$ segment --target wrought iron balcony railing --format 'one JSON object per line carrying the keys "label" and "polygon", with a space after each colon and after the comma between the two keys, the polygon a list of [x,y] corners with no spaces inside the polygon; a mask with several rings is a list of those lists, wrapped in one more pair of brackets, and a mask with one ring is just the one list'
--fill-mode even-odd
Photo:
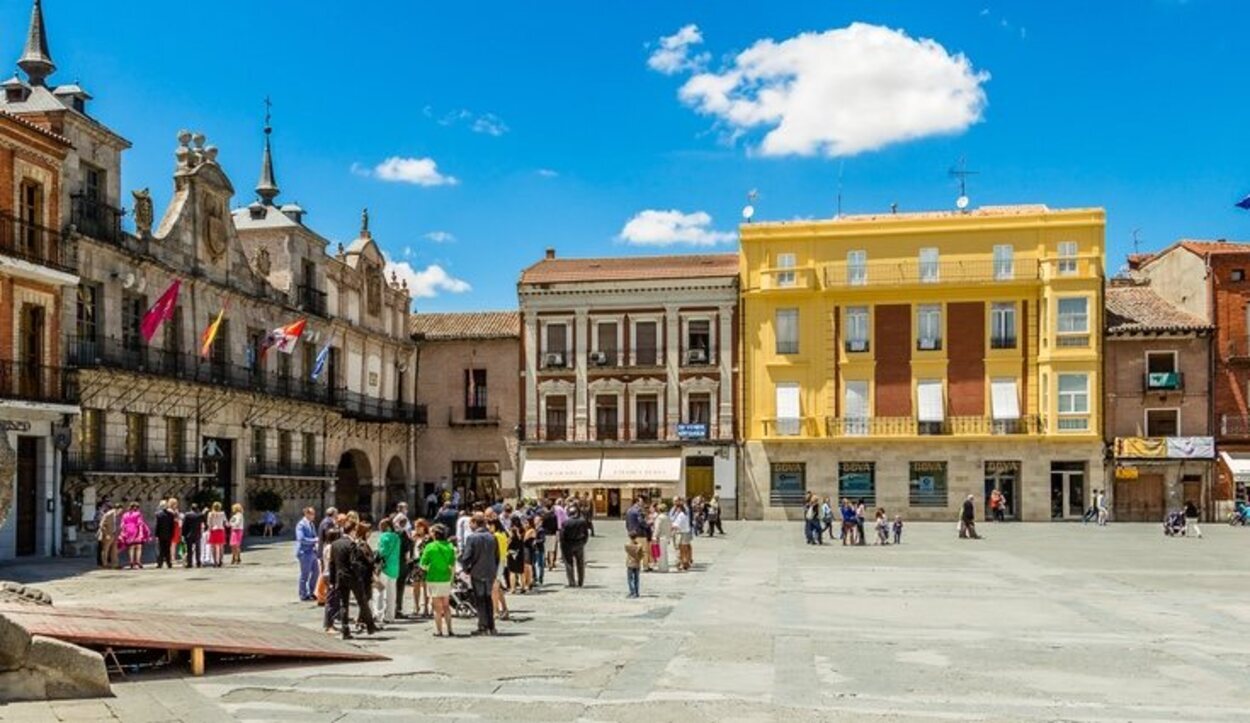
{"label": "wrought iron balcony railing", "polygon": [[0,253],[12,257],[67,273],[77,273],[76,248],[62,232],[29,222],[6,212],[0,212]]}
{"label": "wrought iron balcony railing", "polygon": [[327,317],[327,293],[309,285],[298,285],[296,288],[296,304],[306,312],[323,317]]}
{"label": "wrought iron balcony railing", "polygon": [[66,474],[198,474],[202,472],[202,462],[199,458],[188,455],[177,457],[142,452],[134,454],[122,453],[98,453],[79,451],[73,451],[67,455],[65,466]]}
{"label": "wrought iron balcony railing", "polygon": [[286,462],[269,460],[249,460],[247,464],[247,476],[252,477],[286,477],[309,478],[334,478],[337,473],[336,468],[326,465],[312,464],[290,461]]}
{"label": "wrought iron balcony railing", "polygon": [[77,404],[79,400],[79,389],[73,376],[66,368],[4,360],[0,360],[0,398],[20,401],[62,404]]}
{"label": "wrought iron balcony railing", "polygon": [[1035,258],[1017,257],[1012,259],[922,262],[918,259],[881,260],[855,264],[836,262],[825,265],[823,269],[824,286],[828,288],[872,287],[933,284],[937,285],[1023,282],[1039,280],[1039,264]]}
{"label": "wrought iron balcony railing", "polygon": [[125,211],[97,200],[90,199],[82,194],[72,194],[71,199],[71,223],[79,233],[108,243],[121,244],[124,239],[122,221]]}
{"label": "wrought iron balcony railing", "polygon": [[1184,373],[1174,372],[1166,373],[1147,373],[1142,375],[1142,387],[1144,391],[1176,391],[1184,389]]}
{"label": "wrought iron balcony railing", "polygon": [[988,417],[966,416],[954,416],[938,422],[924,422],[914,417],[880,417],[848,418],[830,417],[826,419],[826,437],[878,437],[1032,435],[1045,433],[1045,428],[1040,417],[1035,415],[1027,415],[1018,419],[1008,420],[999,420]]}
{"label": "wrought iron balcony railing", "polygon": [[498,425],[500,421],[498,406],[491,407],[479,405],[473,406],[454,406],[449,408],[449,426],[491,426]]}

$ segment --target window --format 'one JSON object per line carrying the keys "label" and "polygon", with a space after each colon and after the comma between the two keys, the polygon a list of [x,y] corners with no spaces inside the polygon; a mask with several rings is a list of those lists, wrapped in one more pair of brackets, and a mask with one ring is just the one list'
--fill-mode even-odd
{"label": "window", "polygon": [[1041,393],[1040,408],[1041,422],[1043,429],[1047,426],[1050,414],[1049,401],[1049,380],[1047,374],[1042,374],[1040,388]]}
{"label": "window", "polygon": [[[316,364],[317,349],[313,343],[306,341],[301,341],[300,345],[301,367],[300,373],[305,383],[312,381],[312,374]],[[402,398],[402,395],[397,395],[397,398]],[[402,390],[402,382],[400,387]]]}
{"label": "window", "polygon": [[1089,324],[1088,311],[1089,298],[1085,297],[1058,298],[1057,305],[1057,329],[1059,336],[1056,343],[1062,347],[1082,347],[1088,345]]}
{"label": "window", "polygon": [[636,431],[635,438],[639,440],[655,440],[659,438],[658,401],[657,395],[653,394],[638,395],[635,400],[636,424]]}
{"label": "window", "polygon": [[845,383],[843,411],[844,415],[844,421],[842,433],[849,436],[862,436],[868,434],[869,404],[869,382],[865,380],[847,380]]}
{"label": "window", "polygon": [[144,414],[126,413],[126,435],[125,444],[126,464],[140,466],[145,464],[147,435],[147,418]]}
{"label": "window", "polygon": [[919,305],[917,312],[917,349],[922,350],[940,350],[942,346],[942,336],[941,305]]}
{"label": "window", "polygon": [[779,270],[776,274],[776,285],[780,288],[794,287],[796,284],[796,272],[793,270],[796,264],[796,258],[794,253],[782,253],[777,255],[777,266]]}
{"label": "window", "polygon": [[83,188],[85,198],[92,203],[101,203],[105,200],[106,172],[100,168],[80,161],[83,172],[84,184]]}
{"label": "window", "polygon": [[280,379],[284,382],[289,382],[292,375],[292,355],[280,352],[277,354],[278,362],[278,371]]}
{"label": "window", "polygon": [[943,387],[942,381],[938,379],[929,379],[917,381],[917,409],[918,433],[922,435],[932,435],[943,434],[945,430],[945,409]]}
{"label": "window", "polygon": [[252,431],[252,438],[251,449],[254,462],[258,465],[263,465],[266,457],[266,452],[267,436],[265,428],[258,426],[253,426]]}
{"label": "window", "polygon": [[596,439],[600,441],[618,440],[618,409],[617,396],[613,394],[596,395],[595,401],[596,411]]}
{"label": "window", "polygon": [[1088,374],[1058,374],[1058,412],[1060,416],[1059,429],[1063,431],[1084,430],[1088,429],[1089,399]]}
{"label": "window", "polygon": [[1018,433],[1024,431],[1020,423],[1020,406],[1017,380],[1013,378],[993,378],[991,382],[991,409],[994,433],[1001,434]]}
{"label": "window", "polygon": [[493,500],[502,498],[500,464],[496,461],[485,462],[463,461],[452,461],[452,480],[454,489],[463,491],[466,498],[470,500]]}
{"label": "window", "polygon": [[547,323],[546,330],[544,367],[568,367],[567,348],[567,325],[563,323]]}
{"label": "window", "polygon": [[780,462],[770,464],[770,505],[776,506],[801,505],[806,497],[806,486],[805,463],[799,462]]}
{"label": "window", "polygon": [[933,461],[929,462],[910,462],[909,499],[909,505],[916,507],[946,507],[948,499],[947,472],[947,463],[943,461]]}
{"label": "window", "polygon": [[867,284],[868,278],[866,263],[866,250],[853,250],[848,252],[847,257],[847,281],[848,285],[857,286]]}
{"label": "window", "polygon": [[37,258],[43,257],[47,252],[43,247],[40,229],[43,223],[43,188],[41,184],[28,180],[22,180],[19,188],[20,218],[23,223],[19,228],[17,243],[19,252],[23,254]]}
{"label": "window", "polygon": [[1077,273],[1077,260],[1078,246],[1076,242],[1072,241],[1066,241],[1058,243],[1058,261],[1057,270],[1060,275],[1072,275]]}
{"label": "window", "polygon": [[128,352],[139,352],[143,345],[141,330],[142,319],[146,311],[147,306],[145,297],[141,295],[124,292],[122,302],[122,339],[123,349]]}
{"label": "window", "polygon": [[711,409],[711,395],[708,393],[691,393],[688,398],[687,404],[688,408],[687,419],[687,423],[692,424],[697,424],[710,425]]}
{"label": "window", "polygon": [[103,410],[90,408],[82,409],[81,443],[82,454],[86,462],[97,463],[102,459],[104,445],[104,424],[105,414]]}
{"label": "window", "polygon": [[1014,279],[1014,247],[1010,245],[995,245],[993,248],[993,267],[994,279],[998,281]]}
{"label": "window", "polygon": [[593,362],[603,366],[613,366],[617,365],[618,349],[618,324],[614,321],[609,322],[597,322],[595,329],[597,337],[595,350],[599,353],[598,359]]}
{"label": "window", "polygon": [[284,469],[288,468],[292,465],[293,445],[292,433],[286,429],[279,432],[279,463]]}
{"label": "window", "polygon": [[919,249],[919,280],[923,283],[934,283],[940,281],[939,258],[939,252],[937,248],[933,247]]}
{"label": "window", "polygon": [[1175,351],[1146,352],[1146,361],[1147,371],[1144,381],[1146,390],[1177,390],[1182,388],[1182,380],[1177,368],[1177,356]]}
{"label": "window", "polygon": [[1245,280],[1245,273],[1244,269],[1233,269],[1230,273],[1230,281],[1235,282],[1241,282]]}
{"label": "window", "polygon": [[775,389],[776,401],[776,436],[796,436],[800,434],[801,422],[801,407],[799,394],[800,390],[798,383],[778,383]]}
{"label": "window", "polygon": [[635,339],[635,348],[634,352],[635,364],[639,366],[657,366],[659,362],[658,335],[658,324],[654,321],[640,321],[635,323],[634,329]]}
{"label": "window", "polygon": [[100,296],[99,287],[93,284],[81,283],[77,291],[76,326],[76,334],[80,343],[94,343],[98,338],[99,328],[98,324],[99,300]]}
{"label": "window", "polygon": [[545,425],[544,436],[547,441],[564,441],[567,437],[567,397],[563,395],[546,397]]}
{"label": "window", "polygon": [[302,447],[303,463],[306,468],[311,468],[315,467],[317,463],[316,444],[316,436],[312,433],[302,433]]}
{"label": "window", "polygon": [[687,362],[693,364],[704,364],[711,363],[711,321],[706,319],[693,319],[687,322]]}
{"label": "window", "polygon": [[177,463],[183,460],[185,454],[186,430],[186,419],[179,417],[165,417],[165,440],[166,456],[169,461]]}
{"label": "window", "polygon": [[1014,303],[991,303],[991,349],[1012,349],[1017,346],[1016,331],[1016,308]]}
{"label": "window", "polygon": [[838,466],[838,495],[839,499],[862,500],[867,507],[875,507],[875,462],[840,462]]}
{"label": "window", "polygon": [[466,420],[483,420],[488,419],[487,370],[483,369],[464,369],[465,415]]}
{"label": "window", "polygon": [[780,355],[799,354],[798,318],[799,309],[778,309],[775,313],[776,347],[776,354]]}
{"label": "window", "polygon": [[869,308],[864,306],[847,307],[846,314],[845,348],[847,352],[865,352],[869,350]]}
{"label": "window", "polygon": [[1177,407],[1168,409],[1146,409],[1145,414],[1145,437],[1173,437],[1180,436],[1180,411]]}
{"label": "window", "polygon": [[248,337],[248,343],[245,350],[246,364],[247,368],[251,370],[253,379],[258,377],[263,370],[264,364],[262,353],[266,332],[260,329],[254,328],[249,328],[247,333]]}

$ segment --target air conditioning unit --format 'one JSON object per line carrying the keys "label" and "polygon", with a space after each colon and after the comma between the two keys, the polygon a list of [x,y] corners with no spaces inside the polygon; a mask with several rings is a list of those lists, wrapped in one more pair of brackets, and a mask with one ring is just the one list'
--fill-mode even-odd
{"label": "air conditioning unit", "polygon": [[545,355],[544,364],[545,367],[565,367],[565,361],[564,354],[556,352],[557,353],[549,353]]}
{"label": "air conditioning unit", "polygon": [[932,338],[923,338],[919,340],[918,348],[922,350],[934,350],[939,348],[939,340]]}
{"label": "air conditioning unit", "polygon": [[856,339],[854,340],[848,340],[846,344],[847,350],[851,352],[865,352],[868,348],[868,341],[864,339]]}
{"label": "air conditioning unit", "polygon": [[589,354],[589,362],[597,366],[603,366],[607,364],[608,358],[607,353],[600,351],[596,351]]}
{"label": "air conditioning unit", "polygon": [[686,355],[687,359],[687,363],[694,364],[704,364],[708,363],[708,354],[707,350],[700,348],[694,348],[688,350]]}

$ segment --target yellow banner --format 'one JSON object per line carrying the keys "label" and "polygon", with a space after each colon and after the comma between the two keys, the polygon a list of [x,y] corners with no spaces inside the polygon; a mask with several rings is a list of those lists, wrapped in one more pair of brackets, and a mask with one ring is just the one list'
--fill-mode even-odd
{"label": "yellow banner", "polygon": [[1115,440],[1115,456],[1123,458],[1167,458],[1167,447],[1166,438],[1122,437]]}

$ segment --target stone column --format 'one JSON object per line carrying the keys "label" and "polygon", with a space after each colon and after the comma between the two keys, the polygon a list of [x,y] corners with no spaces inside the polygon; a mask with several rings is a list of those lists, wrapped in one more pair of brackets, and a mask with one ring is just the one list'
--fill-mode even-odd
{"label": "stone column", "polygon": [[583,305],[577,309],[571,332],[574,340],[574,361],[576,377],[575,398],[575,436],[578,441],[588,440],[588,424],[590,403],[588,392],[587,364],[589,335],[587,327],[588,309]]}
{"label": "stone column", "polygon": [[676,439],[676,427],[680,420],[680,400],[679,377],[681,362],[680,355],[682,346],[679,307],[675,305],[665,305],[665,318],[664,352],[666,371],[665,417],[666,435],[668,439]]}
{"label": "stone column", "polygon": [[[723,439],[733,439],[733,424],[734,402],[733,394],[734,380],[733,376],[734,348],[733,338],[736,304],[721,305],[718,313],[717,356],[716,360],[720,378],[719,384],[716,437]],[[709,430],[710,436],[714,430]]]}

